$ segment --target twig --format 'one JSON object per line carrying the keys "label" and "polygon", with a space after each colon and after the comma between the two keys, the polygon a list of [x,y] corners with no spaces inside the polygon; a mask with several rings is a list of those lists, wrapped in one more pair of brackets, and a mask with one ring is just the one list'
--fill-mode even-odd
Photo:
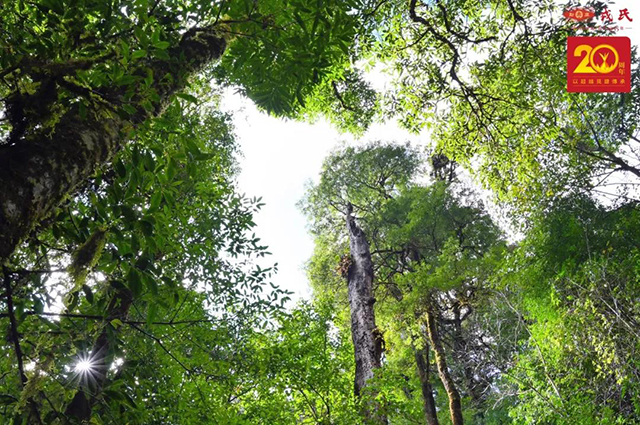
{"label": "twig", "polygon": [[166,353],[184,369],[190,375],[194,373],[193,370],[188,367],[183,363],[165,347],[161,340],[155,336],[151,334],[140,328],[134,324],[129,323],[129,326],[137,330],[146,336],[154,340],[162,349]]}

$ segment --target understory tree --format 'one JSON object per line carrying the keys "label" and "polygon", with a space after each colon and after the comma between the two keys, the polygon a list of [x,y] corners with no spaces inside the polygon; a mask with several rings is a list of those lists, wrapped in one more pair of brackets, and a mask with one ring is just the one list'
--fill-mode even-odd
{"label": "understory tree", "polygon": [[637,401],[640,388],[640,366],[638,362],[640,312],[637,301],[640,288],[638,284],[638,206],[632,203],[610,211],[583,195],[565,199],[554,207],[550,214],[537,217],[531,231],[517,249],[506,258],[496,281],[498,298],[512,310],[521,338],[512,342],[518,349],[507,370],[505,392],[518,395],[510,412],[516,423],[599,424],[631,424],[640,421],[640,406]]}

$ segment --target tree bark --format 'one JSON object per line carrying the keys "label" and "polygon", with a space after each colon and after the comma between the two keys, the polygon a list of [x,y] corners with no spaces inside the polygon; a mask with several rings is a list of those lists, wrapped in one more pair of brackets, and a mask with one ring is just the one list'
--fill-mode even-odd
{"label": "tree bark", "polygon": [[463,419],[461,401],[460,395],[457,389],[454,381],[451,375],[447,364],[445,351],[442,342],[440,338],[436,316],[433,311],[433,307],[427,306],[426,317],[427,332],[435,354],[435,358],[440,378],[447,393],[449,400],[449,406],[452,425],[463,425]]}
{"label": "tree bark", "polygon": [[[381,357],[383,349],[383,340],[382,333],[376,328],[374,309],[375,298],[373,296],[373,265],[368,241],[363,231],[357,224],[352,214],[352,205],[347,206],[346,223],[350,239],[351,264],[348,271],[348,292],[351,314],[351,330],[355,353],[356,370],[355,374],[354,391],[356,397],[360,397],[369,380],[374,376],[374,370],[381,367]],[[370,422],[386,424],[387,418],[378,412],[378,407],[370,404],[366,409],[365,415]]]}
{"label": "tree bark", "polygon": [[[174,93],[183,87],[185,79],[222,55],[226,47],[226,40],[214,28],[190,29],[183,36],[179,44],[169,51],[171,61],[154,60],[147,62],[144,67],[152,70],[156,79],[154,87],[160,99],[148,110],[133,101],[136,111],[131,117],[124,119],[116,112],[124,101],[122,88],[107,89],[102,93],[108,101],[92,100],[85,114],[81,115],[78,106],[72,106],[63,114],[53,128],[41,128],[23,136],[14,144],[0,149],[0,229],[0,263],[4,263],[15,250],[21,241],[66,198],[81,187],[99,166],[109,161],[126,141],[126,131],[148,118],[160,114],[166,106]],[[61,77],[58,84],[62,87],[71,85]],[[173,83],[161,78],[168,73],[173,77]],[[34,122],[31,128],[37,128],[37,124],[44,124]]]}
{"label": "tree bark", "polygon": [[425,415],[426,423],[429,425],[439,425],[432,386],[430,382],[429,357],[429,350],[426,345],[421,351],[414,348],[414,354],[416,361],[417,369],[420,381],[423,401],[423,408]]}

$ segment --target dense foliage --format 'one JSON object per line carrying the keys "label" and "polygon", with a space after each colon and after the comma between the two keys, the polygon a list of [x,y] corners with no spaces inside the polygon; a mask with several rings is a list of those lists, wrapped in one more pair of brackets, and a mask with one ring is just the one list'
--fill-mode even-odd
{"label": "dense foliage", "polygon": [[[640,210],[638,205],[640,92],[637,54],[634,49],[631,94],[575,94],[565,90],[565,42],[568,35],[609,35],[613,30],[597,18],[578,27],[561,17],[562,9],[553,1],[281,0],[21,0],[0,3],[0,325],[0,422],[11,424],[454,424],[634,424],[640,422]],[[310,184],[302,203],[316,247],[307,269],[314,298],[294,306],[275,282],[277,268],[256,265],[269,252],[256,234],[253,216],[263,204],[237,193],[238,152],[231,116],[220,111],[220,92],[229,87],[251,99],[266,114],[312,121],[325,117],[339,129],[361,135],[377,120],[396,119],[410,131],[428,131],[432,144],[426,148],[388,141],[338,147],[326,158],[318,182]],[[370,296],[354,301],[356,267],[369,272]],[[369,67],[387,70],[390,83],[379,93],[370,82]],[[368,337],[376,357],[362,383],[364,336]],[[368,308],[370,328],[355,330],[354,306]],[[474,179],[496,203],[501,222],[486,209]],[[599,16],[608,5],[595,0],[586,4]]]}

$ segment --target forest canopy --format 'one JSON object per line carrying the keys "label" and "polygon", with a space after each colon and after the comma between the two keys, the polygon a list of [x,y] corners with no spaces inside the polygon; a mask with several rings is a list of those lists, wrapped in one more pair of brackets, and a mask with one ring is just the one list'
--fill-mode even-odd
{"label": "forest canopy", "polygon": [[[568,93],[566,86],[566,37],[616,35],[616,24],[602,18],[615,6],[595,0],[581,4],[595,15],[579,25],[562,16],[567,5],[549,0],[432,0],[18,0],[0,3],[0,324],[0,422],[10,424],[429,424],[559,424],[628,425],[640,423],[640,134],[640,96],[637,48],[633,47],[630,93]],[[255,217],[264,203],[244,196],[238,186],[241,153],[232,115],[221,108],[223,94],[230,90],[251,100],[263,113],[284,119],[312,122],[324,118],[342,132],[368,138],[364,143],[335,145],[300,203],[316,247],[305,268],[314,295],[295,304],[279,285],[276,259],[261,241]],[[394,121],[429,140],[427,146],[368,137],[373,124]],[[371,82],[371,68],[382,70],[388,83],[383,88]]]}

